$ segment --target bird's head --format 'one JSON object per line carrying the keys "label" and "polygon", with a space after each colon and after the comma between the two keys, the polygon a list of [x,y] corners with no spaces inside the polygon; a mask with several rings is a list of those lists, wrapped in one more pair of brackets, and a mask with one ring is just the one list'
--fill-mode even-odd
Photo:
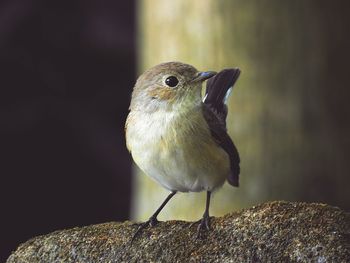
{"label": "bird's head", "polygon": [[212,71],[201,72],[192,66],[190,65],[179,62],[167,62],[155,66],[144,72],[138,79],[135,85],[132,97],[130,108],[132,110],[141,110],[147,112],[155,111],[162,108],[167,110],[171,110],[175,107],[184,105],[183,103],[195,105],[194,104],[201,102],[201,92],[202,82],[210,78],[217,73]]}

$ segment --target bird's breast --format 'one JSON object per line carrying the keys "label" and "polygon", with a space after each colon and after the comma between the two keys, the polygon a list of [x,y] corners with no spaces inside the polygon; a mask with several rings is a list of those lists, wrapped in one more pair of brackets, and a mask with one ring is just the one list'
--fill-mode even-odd
{"label": "bird's breast", "polygon": [[199,109],[186,114],[176,114],[172,112],[156,112],[152,113],[132,112],[128,116],[126,128],[126,135],[127,145],[132,155],[135,162],[146,174],[154,179],[167,189],[186,192],[193,191],[211,190],[223,184],[229,172],[229,159],[227,153],[216,144],[211,137],[209,129]]}

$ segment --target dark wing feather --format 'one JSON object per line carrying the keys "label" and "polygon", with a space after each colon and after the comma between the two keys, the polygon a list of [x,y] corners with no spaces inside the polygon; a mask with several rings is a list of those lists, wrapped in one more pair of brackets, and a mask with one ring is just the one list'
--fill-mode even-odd
{"label": "dark wing feather", "polygon": [[224,99],[228,90],[232,87],[238,78],[240,71],[237,69],[225,69],[207,81],[206,95],[203,107],[203,114],[210,129],[211,134],[220,147],[222,147],[228,154],[230,159],[231,173],[227,179],[230,184],[234,186],[239,186],[240,162],[239,154],[233,142],[227,133],[226,125],[227,107],[224,102]]}
{"label": "dark wing feather", "polygon": [[206,94],[204,103],[214,110],[218,114],[219,114],[221,119],[225,122],[227,115],[227,107],[225,104],[224,100],[229,89],[233,87],[238,78],[240,74],[240,70],[236,68],[237,69],[225,69],[221,71],[207,81],[206,90]]}

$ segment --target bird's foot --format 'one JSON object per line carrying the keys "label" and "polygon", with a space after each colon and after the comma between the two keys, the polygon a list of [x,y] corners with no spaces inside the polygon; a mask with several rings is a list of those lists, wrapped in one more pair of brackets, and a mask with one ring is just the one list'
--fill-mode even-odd
{"label": "bird's foot", "polygon": [[202,236],[205,231],[209,231],[210,229],[210,219],[209,215],[205,215],[200,221],[200,222],[197,229],[197,235],[196,237],[197,239],[202,237]]}
{"label": "bird's foot", "polygon": [[131,244],[135,239],[141,232],[141,231],[147,227],[153,227],[159,223],[159,222],[156,217],[151,217],[149,220],[141,224],[133,236],[131,240]]}
{"label": "bird's foot", "polygon": [[197,221],[190,224],[190,228],[191,227],[195,224],[199,223],[197,230],[196,239],[201,238],[203,235],[203,233],[210,230],[210,219],[209,215],[204,215],[203,218]]}

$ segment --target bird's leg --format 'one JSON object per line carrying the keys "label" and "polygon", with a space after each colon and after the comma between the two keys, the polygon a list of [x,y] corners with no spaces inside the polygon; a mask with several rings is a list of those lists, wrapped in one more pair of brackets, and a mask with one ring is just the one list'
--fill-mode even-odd
{"label": "bird's leg", "polygon": [[210,224],[209,209],[211,193],[210,191],[207,191],[206,206],[205,211],[201,220],[200,221],[197,231],[197,237],[198,239],[201,235],[201,231],[205,230],[209,230],[210,228]]}
{"label": "bird's leg", "polygon": [[157,219],[158,214],[159,214],[164,207],[169,201],[176,193],[176,191],[172,191],[163,202],[161,205],[149,219],[149,220],[141,224],[140,226],[133,236],[131,240],[131,243],[141,231],[148,226],[152,227],[156,225],[159,221]]}

